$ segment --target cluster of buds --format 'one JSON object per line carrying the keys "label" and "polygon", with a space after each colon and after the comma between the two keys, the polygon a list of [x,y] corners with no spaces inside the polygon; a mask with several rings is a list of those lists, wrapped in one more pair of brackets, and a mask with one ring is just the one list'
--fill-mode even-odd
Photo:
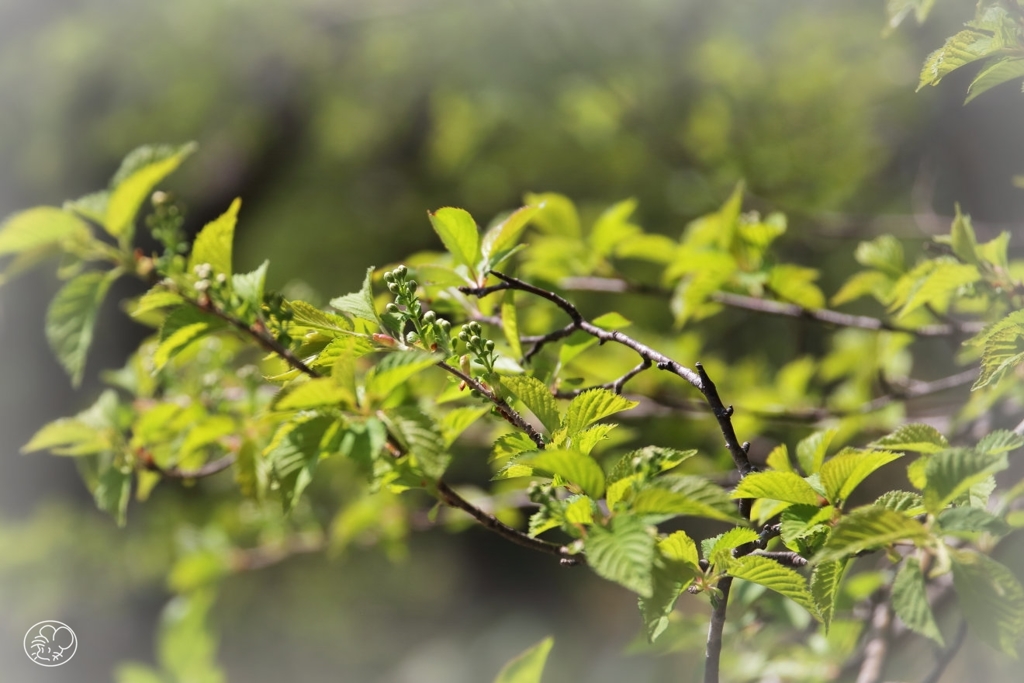
{"label": "cluster of buds", "polygon": [[[432,311],[424,311],[417,293],[418,283],[412,279],[406,266],[400,265],[392,271],[384,273],[383,279],[388,289],[395,296],[395,301],[385,307],[386,314],[393,319],[396,329],[402,336],[405,343],[412,344],[418,343],[432,351],[441,351],[447,355],[451,355],[451,325],[447,320],[440,318]],[[413,329],[406,332],[407,323],[411,324]]]}
{"label": "cluster of buds", "polygon": [[268,324],[271,333],[285,348],[290,348],[294,340],[288,332],[294,313],[284,296],[276,292],[265,295],[264,303],[268,316]]}
{"label": "cluster of buds", "polygon": [[458,335],[458,339],[465,343],[470,355],[483,366],[486,374],[494,374],[494,365],[497,358],[495,352],[495,343],[491,340],[483,338],[481,326],[476,321],[471,321],[463,326]]}
{"label": "cluster of buds", "polygon": [[163,246],[163,253],[157,260],[157,269],[164,273],[171,270],[172,262],[186,254],[189,247],[183,228],[185,212],[182,206],[168,193],[161,191],[156,191],[151,196],[153,212],[146,216],[145,222],[155,240]]}

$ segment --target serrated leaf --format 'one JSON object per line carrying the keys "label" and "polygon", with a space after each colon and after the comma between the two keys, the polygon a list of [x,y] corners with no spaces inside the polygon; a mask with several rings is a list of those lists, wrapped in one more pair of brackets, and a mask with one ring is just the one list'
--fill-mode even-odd
{"label": "serrated leaf", "polygon": [[784,301],[791,302],[806,309],[818,309],[825,306],[825,296],[819,287],[814,283],[820,275],[819,270],[790,264],[778,264],[771,267],[768,274],[767,286],[780,298]]}
{"label": "serrated leaf", "polygon": [[581,233],[579,217],[575,206],[572,201],[563,195],[555,193],[544,193],[540,194],[528,193],[523,197],[526,204],[539,209],[533,219],[538,228],[549,234],[579,237]]}
{"label": "serrated leaf", "polygon": [[900,541],[917,542],[926,540],[929,536],[927,529],[919,522],[902,514],[883,508],[872,506],[866,506],[855,510],[843,516],[833,529],[832,533],[822,549],[814,559],[818,563],[833,560],[841,560],[861,552],[885,547]]}
{"label": "serrated leaf", "polygon": [[784,443],[776,446],[768,455],[766,461],[766,465],[773,470],[787,472],[794,472],[793,467],[790,461],[787,447]]}
{"label": "serrated leaf", "polygon": [[232,273],[233,245],[234,232],[241,203],[241,199],[235,198],[226,212],[206,225],[197,236],[193,245],[188,264],[189,271],[194,272],[195,268],[203,264],[209,264],[214,274],[223,274],[230,277]]}
{"label": "serrated leaf", "polygon": [[265,291],[266,277],[270,262],[266,259],[259,267],[248,273],[232,275],[232,288],[235,294],[248,306],[250,311],[257,312],[261,310]]}
{"label": "serrated leaf", "polygon": [[428,477],[436,480],[442,477],[450,461],[451,457],[445,445],[440,429],[432,418],[415,406],[405,406],[385,411],[385,423],[406,449],[414,456],[419,469]]}
{"label": "serrated leaf", "polygon": [[184,304],[186,300],[180,294],[163,289],[155,288],[150,290],[140,297],[131,309],[130,313],[133,317],[137,318],[152,311]]}
{"label": "serrated leaf", "polygon": [[742,545],[758,540],[759,534],[750,528],[742,527],[735,527],[716,537],[715,541],[706,554],[706,558],[713,565],[721,567],[727,565],[732,558],[732,551]]}
{"label": "serrated leaf", "polygon": [[80,456],[94,454],[109,449],[112,443],[104,431],[75,418],[62,418],[44,425],[21,449],[21,453],[27,453],[48,450],[58,455]]}
{"label": "serrated leaf", "polygon": [[767,471],[749,474],[742,480],[733,492],[731,497],[735,499],[746,498],[764,498],[797,504],[812,505],[818,505],[821,497],[802,477],[791,472]]}
{"label": "serrated leaf", "polygon": [[998,430],[988,434],[979,441],[975,447],[976,451],[987,454],[998,454],[1010,452],[1018,449],[1024,446],[1024,435],[1008,430]]}
{"label": "serrated leaf", "polygon": [[548,637],[525,651],[507,663],[498,675],[494,683],[540,683],[548,655],[553,645],[553,637]]}
{"label": "serrated leaf", "polygon": [[160,370],[175,356],[194,342],[224,327],[223,321],[193,306],[181,306],[170,313],[161,328],[159,343],[153,354],[153,364],[155,370]]}
{"label": "serrated leaf", "polygon": [[961,287],[977,281],[982,277],[976,265],[960,263],[950,258],[942,260],[938,259],[924,262],[897,282],[893,290],[893,300],[889,306],[890,312],[896,312],[896,319],[903,318],[922,307],[931,306],[941,310],[945,308],[950,297]]}
{"label": "serrated leaf", "polygon": [[535,377],[523,375],[502,376],[501,384],[506,388],[531,411],[550,433],[557,430],[561,422],[561,418],[557,403],[550,390],[545,384]]}
{"label": "serrated leaf", "polygon": [[1016,658],[1016,647],[1024,631],[1024,590],[1011,571],[993,559],[972,551],[954,549],[951,554],[954,585],[959,603],[972,632],[985,642]]}
{"label": "serrated leaf", "polygon": [[972,391],[980,389],[992,382],[1001,379],[1006,373],[1024,362],[1024,309],[1012,313],[986,328],[965,344],[982,347],[982,362],[979,377],[973,386]]}
{"label": "serrated leaf", "polygon": [[856,487],[875,471],[887,464],[901,458],[903,454],[883,450],[865,451],[846,449],[824,463],[820,471],[820,480],[826,491],[826,498],[835,506],[847,500]]}
{"label": "serrated leaf", "polygon": [[19,212],[7,218],[0,227],[0,256],[18,254],[58,244],[65,240],[89,238],[88,226],[80,219],[72,214],[56,207],[41,206]]}
{"label": "serrated leaf", "polygon": [[658,541],[658,549],[661,554],[672,560],[682,562],[694,569],[699,569],[699,556],[695,542],[683,531],[677,531]]}
{"label": "serrated leaf", "polygon": [[735,504],[719,486],[698,476],[678,476],[666,475],[654,480],[634,496],[629,509],[639,515],[673,515],[703,517],[737,523],[742,521]]}
{"label": "serrated leaf", "polygon": [[331,307],[354,317],[379,324],[379,319],[374,306],[372,287],[372,274],[375,268],[371,266],[367,271],[362,287],[360,291],[335,298],[330,301]]}
{"label": "serrated leaf", "polygon": [[502,461],[524,453],[536,451],[536,444],[527,436],[524,433],[516,431],[501,435],[494,441],[493,452],[491,458],[492,461]]}
{"label": "serrated leaf", "polygon": [[925,505],[929,512],[936,513],[969,489],[992,474],[1007,467],[1006,457],[1002,454],[987,454],[968,449],[951,449],[928,457],[924,471],[926,483],[923,490]]}
{"label": "serrated leaf", "polygon": [[940,528],[944,533],[950,533],[954,534],[961,533],[972,535],[983,532],[987,532],[999,536],[1004,535],[1010,532],[1010,527],[1001,519],[983,509],[976,507],[967,506],[944,509],[937,517],[937,521]]}
{"label": "serrated leaf", "polygon": [[[478,407],[466,406],[453,409],[447,413],[441,418],[440,427],[446,447],[450,447],[465,430],[479,419],[490,412],[490,408],[486,406]],[[530,450],[535,446],[530,441]]]}
{"label": "serrated leaf", "polygon": [[935,621],[928,601],[923,574],[918,560],[914,556],[905,559],[892,585],[891,596],[893,609],[908,628],[935,641],[940,647],[944,647],[945,643]]}
{"label": "serrated leaf", "polygon": [[839,593],[839,588],[848,563],[844,560],[823,562],[814,567],[810,579],[810,592],[818,613],[821,617],[827,635],[835,612],[836,602]]}
{"label": "serrated leaf", "polygon": [[374,397],[379,401],[385,399],[398,387],[420,372],[438,363],[441,359],[440,355],[433,354],[417,351],[401,351],[387,354],[368,371],[365,380],[367,394]]}
{"label": "serrated leaf", "polygon": [[655,556],[655,539],[641,520],[631,516],[617,516],[611,520],[611,527],[592,526],[584,543],[588,565],[600,576],[623,586],[645,598],[651,598],[653,594],[652,572]]}
{"label": "serrated leaf", "polygon": [[107,203],[103,227],[123,244],[129,243],[134,231],[134,219],[143,203],[158,184],[178,167],[196,148],[196,144],[190,143],[177,147],[164,145],[139,147],[128,155],[112,181],[112,189]]}
{"label": "serrated leaf", "polygon": [[824,460],[832,441],[838,433],[838,429],[834,428],[816,432],[803,439],[797,444],[796,451],[797,460],[806,475],[811,475],[818,472]]}
{"label": "serrated leaf", "polygon": [[919,90],[926,85],[936,85],[947,75],[958,68],[988,56],[1001,47],[1001,43],[993,36],[971,28],[963,30],[948,38],[944,45],[930,54],[926,59],[920,75]]}
{"label": "serrated leaf", "polygon": [[969,216],[962,214],[959,204],[955,204],[955,215],[950,234],[950,245],[954,253],[960,260],[970,264],[977,265],[979,261],[977,250],[977,239]]}
{"label": "serrated leaf", "polygon": [[514,358],[518,359],[522,358],[523,354],[520,342],[514,290],[509,289],[504,293],[500,309],[501,315],[502,330],[512,352]]}
{"label": "serrated leaf", "polygon": [[648,598],[639,598],[638,603],[645,626],[645,631],[649,642],[653,643],[665,630],[669,624],[669,617],[680,595],[692,582],[699,570],[696,566],[668,557],[661,551],[664,541],[658,543],[658,550],[656,554],[652,571],[652,596]]}
{"label": "serrated leaf", "polygon": [[872,240],[861,242],[855,251],[855,259],[862,265],[873,268],[895,277],[899,277],[904,271],[904,254],[902,243],[895,237],[891,235],[882,235]]}
{"label": "serrated leaf", "polygon": [[432,213],[427,213],[433,227],[447,250],[457,262],[467,266],[473,271],[480,259],[480,236],[476,223],[468,212],[462,209],[449,207],[444,207]]}
{"label": "serrated leaf", "polygon": [[560,449],[548,449],[522,460],[520,464],[526,464],[533,468],[551,475],[557,475],[578,486],[588,495],[595,499],[603,496],[605,489],[605,478],[603,470],[593,458],[576,451]]}
{"label": "serrated leaf", "polygon": [[781,537],[786,547],[802,554],[813,554],[824,541],[829,529],[828,525],[835,515],[835,508],[827,506],[821,508],[809,505],[792,505],[781,512],[780,527]]}
{"label": "serrated leaf", "polygon": [[871,270],[856,273],[849,278],[832,297],[830,303],[834,308],[867,295],[871,295],[877,300],[884,302],[892,285],[892,277],[883,272]]}
{"label": "serrated leaf", "polygon": [[994,87],[1013,79],[1024,77],[1024,58],[1004,57],[997,57],[990,61],[979,73],[968,87],[968,94],[964,104],[969,103],[978,96]]}
{"label": "serrated leaf", "polygon": [[299,327],[315,330],[334,336],[339,333],[353,331],[353,326],[350,320],[342,316],[323,311],[307,302],[299,300],[290,300],[287,304],[292,313],[292,324]]}
{"label": "serrated leaf", "polygon": [[608,439],[608,434],[619,426],[611,423],[603,423],[592,426],[576,435],[576,437],[566,441],[566,445],[582,453],[589,455],[599,442]]}
{"label": "serrated leaf", "polygon": [[305,488],[312,482],[313,476],[321,457],[326,454],[324,447],[325,436],[333,424],[331,418],[320,416],[285,422],[279,427],[265,453],[268,462],[274,470],[275,477],[279,483],[283,506],[286,513],[291,512]]}
{"label": "serrated leaf", "polygon": [[936,453],[947,449],[949,445],[945,437],[932,426],[921,423],[911,423],[900,426],[896,431],[869,444],[873,448],[900,450],[908,452],[929,453]]}
{"label": "serrated leaf", "polygon": [[897,512],[901,512],[909,516],[913,516],[925,512],[925,510],[922,497],[916,493],[896,490],[888,492],[879,497],[874,504],[876,507],[880,507]]}
{"label": "serrated leaf", "polygon": [[98,509],[113,515],[119,527],[124,527],[126,523],[126,517],[127,507],[130,499],[131,483],[131,474],[118,467],[110,465],[99,476],[96,487],[92,492]]}
{"label": "serrated leaf", "polygon": [[87,272],[76,277],[65,284],[53,299],[47,311],[46,322],[46,335],[50,346],[59,361],[69,375],[72,383],[76,387],[81,384],[89,348],[92,342],[97,315],[110,286],[121,274],[120,269],[107,272]]}
{"label": "serrated leaf", "polygon": [[591,424],[610,415],[637,407],[638,402],[627,399],[607,389],[597,388],[585,392],[574,398],[569,404],[562,424],[570,437],[578,433]]}
{"label": "serrated leaf", "polygon": [[487,270],[496,269],[504,256],[517,245],[523,232],[538,210],[538,207],[524,206],[509,214],[504,220],[490,228],[484,236],[481,245],[482,256]]}
{"label": "serrated leaf", "polygon": [[815,619],[821,620],[815,603],[808,589],[807,582],[799,573],[766,557],[755,555],[748,555],[734,560],[728,565],[728,573],[734,577],[762,585],[789,598],[809,611]]}
{"label": "serrated leaf", "polygon": [[355,397],[352,392],[339,385],[331,378],[316,378],[296,385],[281,395],[274,403],[275,410],[306,410],[326,406],[332,406],[343,405],[349,409],[355,406]]}

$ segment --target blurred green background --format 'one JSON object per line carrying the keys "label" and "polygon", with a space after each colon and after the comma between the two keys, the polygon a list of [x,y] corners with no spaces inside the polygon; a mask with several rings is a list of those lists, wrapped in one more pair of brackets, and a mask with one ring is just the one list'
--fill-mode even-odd
{"label": "blurred green background", "polygon": [[[75,197],[105,185],[122,155],[141,143],[199,141],[200,151],[168,185],[187,203],[192,233],[239,196],[244,198],[236,248],[244,269],[270,257],[272,286],[308,286],[328,298],[356,289],[366,266],[391,264],[412,251],[439,247],[424,212],[445,205],[464,206],[481,222],[518,204],[526,191],[562,191],[591,212],[630,196],[640,199],[639,223],[676,237],[688,220],[718,206],[740,178],[747,182],[748,207],[786,211],[792,223],[784,248],[797,259],[825,270],[823,289],[832,292],[850,270],[856,241],[886,231],[914,240],[945,229],[955,200],[974,216],[981,240],[1008,228],[1020,234],[1024,195],[1010,180],[1024,171],[1023,98],[1009,85],[961,107],[968,74],[954,73],[939,88],[913,93],[922,59],[974,13],[971,0],[942,1],[928,23],[883,36],[884,2],[656,0],[0,0],[0,214]],[[232,681],[476,682],[490,680],[506,659],[551,632],[556,638],[550,681],[690,681],[697,671],[692,657],[636,658],[622,653],[640,628],[634,600],[623,590],[582,570],[566,570],[475,529],[455,537],[436,530],[413,535],[407,558],[394,563],[379,549],[353,549],[344,558],[303,557],[226,581],[213,614],[223,663]],[[0,289],[0,678],[13,681],[108,681],[118,661],[151,659],[156,616],[168,597],[164,578],[181,520],[199,527],[221,513],[199,492],[165,485],[148,505],[132,509],[125,532],[95,510],[69,459],[18,455],[18,449],[44,421],[79,409],[98,393],[98,368],[118,366],[146,331],[129,325],[113,304],[105,312],[84,390],[72,392],[45,346],[43,306],[58,284],[50,275],[33,274]],[[38,669],[20,651],[24,630],[41,619],[62,619],[77,629],[81,644],[73,664],[53,670]],[[985,655],[971,650],[950,670],[954,680]],[[733,355],[770,341],[735,335]]]}

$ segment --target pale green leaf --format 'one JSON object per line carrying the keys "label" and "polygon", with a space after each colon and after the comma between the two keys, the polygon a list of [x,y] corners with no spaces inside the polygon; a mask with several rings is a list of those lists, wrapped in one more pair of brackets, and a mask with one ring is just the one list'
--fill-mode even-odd
{"label": "pale green leaf", "polygon": [[885,547],[897,542],[920,542],[929,538],[929,533],[921,523],[895,511],[873,506],[866,506],[855,510],[843,516],[834,528],[827,542],[814,559],[818,563],[833,560],[841,560],[861,552]]}
{"label": "pale green leaf", "polygon": [[822,497],[800,476],[791,472],[767,471],[752,473],[743,478],[732,494],[732,498],[764,498],[797,504],[818,505]]}
{"label": "pale green leaf", "polygon": [[372,274],[375,268],[371,266],[367,271],[362,287],[360,291],[332,299],[329,304],[336,309],[354,317],[367,321],[379,323],[379,319],[374,306],[372,287]]}
{"label": "pale green leaf", "polygon": [[41,206],[22,211],[7,218],[0,227],[0,256],[11,254],[19,254],[33,250],[55,245],[67,240],[89,238],[89,230],[85,223],[73,214],[55,207]]}
{"label": "pale green leaf", "polygon": [[[490,412],[490,408],[486,406],[479,407],[471,406],[466,406],[453,409],[444,415],[439,423],[446,447],[450,447],[465,430],[479,419]],[[535,446],[530,441],[530,450]]]}
{"label": "pale green leaf", "polygon": [[728,573],[734,577],[762,585],[787,597],[806,609],[817,619],[821,619],[814,600],[811,595],[805,578],[793,569],[784,566],[769,558],[756,555],[749,555],[734,559],[728,566]]}
{"label": "pale green leaf", "polygon": [[337,384],[333,378],[316,378],[296,385],[280,395],[274,402],[274,408],[278,410],[305,410],[327,406],[343,406],[350,409],[355,406],[355,397],[350,390]]}
{"label": "pale green leaf", "polygon": [[1005,454],[981,453],[973,450],[959,448],[949,450],[930,456],[927,460],[924,471],[926,483],[923,490],[925,505],[929,512],[936,513],[972,487],[994,473],[1007,467]]}
{"label": "pale green leaf", "polygon": [[766,465],[773,470],[787,472],[794,472],[786,444],[783,443],[776,446],[768,455],[766,461]]}
{"label": "pale green leaf", "polygon": [[533,219],[538,228],[547,233],[572,237],[578,237],[581,233],[579,217],[575,206],[572,201],[563,195],[555,193],[545,193],[539,194],[527,193],[524,198],[526,204],[539,209]]}
{"label": "pale green leaf", "polygon": [[241,203],[241,199],[235,198],[226,212],[206,225],[197,236],[193,245],[188,264],[189,269],[192,273],[199,266],[203,264],[209,264],[214,274],[223,274],[230,277],[232,273],[232,261],[234,232]]}
{"label": "pale green leaf", "polygon": [[65,284],[52,301],[48,309],[46,319],[46,336],[51,348],[70,377],[73,385],[77,387],[81,382],[99,310],[110,286],[121,274],[120,269],[107,272],[89,272],[79,275]]}
{"label": "pale green leaf", "polygon": [[178,293],[159,288],[155,288],[150,290],[140,297],[132,307],[130,312],[132,316],[137,318],[155,310],[181,305],[185,303],[185,299]]}
{"label": "pale green leaf", "polygon": [[752,529],[744,527],[735,527],[716,537],[706,556],[707,560],[713,565],[721,567],[727,565],[732,558],[732,551],[741,546],[758,540],[760,534]]}
{"label": "pale green leaf", "polygon": [[93,493],[96,504],[99,509],[112,515],[120,527],[125,527],[127,507],[130,499],[131,483],[131,473],[111,464],[100,475]]}
{"label": "pale green leaf", "polygon": [[129,243],[134,231],[134,219],[143,203],[158,184],[178,167],[197,147],[190,143],[179,147],[165,146],[149,146],[138,148],[128,155],[112,181],[111,192],[107,203],[103,227],[123,244]]}
{"label": "pale green leaf", "polygon": [[735,504],[721,487],[699,476],[681,476],[665,475],[654,480],[634,496],[629,508],[637,514],[650,515],[673,515],[703,517],[736,523],[741,521]]}
{"label": "pale green leaf", "polygon": [[617,583],[646,598],[653,597],[653,584],[652,573],[655,556],[655,538],[641,520],[631,516],[617,516],[611,520],[611,527],[592,526],[584,542],[588,565],[600,576]]}
{"label": "pale green leaf", "polygon": [[613,205],[604,211],[595,222],[589,236],[589,241],[593,250],[602,256],[609,256],[613,254],[619,245],[640,234],[642,229],[628,220],[636,208],[638,202],[634,199],[627,199]]}
{"label": "pale green leaf", "polygon": [[558,429],[561,419],[557,403],[550,390],[545,384],[535,377],[523,375],[502,376],[501,384],[533,413],[549,432],[553,432]]}
{"label": "pale green leaf", "polygon": [[524,230],[537,212],[539,208],[531,206],[524,206],[509,214],[504,220],[490,228],[484,236],[481,245],[482,254],[488,269],[494,269],[499,265],[503,255],[517,245]]}
{"label": "pale green leaf", "polygon": [[183,306],[174,310],[169,314],[161,328],[159,343],[153,354],[153,362],[155,369],[160,370],[175,356],[194,342],[224,327],[223,321],[193,306]]}
{"label": "pale green leaf", "polygon": [[668,557],[661,550],[664,541],[659,544],[652,570],[652,596],[648,598],[641,597],[638,601],[645,627],[645,631],[649,642],[653,643],[669,627],[669,617],[680,595],[692,582],[699,569],[694,565]]}
{"label": "pale green leaf", "polygon": [[1013,79],[1024,77],[1024,58],[1018,57],[997,57],[990,61],[980,72],[971,83],[968,88],[968,93],[965,104],[970,102],[978,96],[994,87]]}
{"label": "pale green leaf", "polygon": [[75,418],[62,418],[44,425],[20,451],[26,453],[49,450],[56,454],[75,456],[94,454],[109,449],[112,445],[109,437],[104,431]]}
{"label": "pale green leaf", "polygon": [[881,496],[875,501],[874,505],[897,512],[901,512],[909,516],[915,516],[925,512],[923,498],[918,494],[906,491],[895,490],[887,492]]}
{"label": "pale green leaf", "polygon": [[480,236],[476,223],[468,212],[462,209],[445,207],[428,214],[431,224],[443,243],[446,249],[456,261],[469,267],[471,271],[475,268],[480,259]]}
{"label": "pale green leaf", "polygon": [[548,655],[553,645],[553,637],[548,637],[525,651],[507,663],[498,675],[494,683],[540,683]]}
{"label": "pale green leaf", "polygon": [[875,471],[887,464],[901,458],[904,454],[881,450],[865,451],[848,449],[841,452],[823,464],[820,473],[821,484],[825,487],[827,499],[835,506],[847,500],[856,487]]}
{"label": "pale green leaf", "polygon": [[603,496],[605,489],[605,476],[599,464],[591,457],[576,451],[556,449],[548,449],[526,459],[521,462],[535,469],[551,475],[557,475],[578,486],[587,494],[595,499]]}
{"label": "pale green leaf", "polygon": [[158,631],[157,648],[157,660],[173,681],[184,683],[225,683],[226,678],[216,664],[217,640],[207,624],[207,618],[214,603],[216,595],[212,588],[204,588],[174,597],[163,610]]}
{"label": "pale green leaf", "polygon": [[907,452],[930,453],[935,453],[945,450],[949,445],[945,437],[932,426],[921,423],[909,423],[901,426],[894,432],[873,442],[868,445],[873,448],[898,450]]}
{"label": "pale green leaf", "polygon": [[862,265],[876,269],[894,277],[899,277],[904,271],[904,265],[905,259],[902,244],[897,238],[891,235],[882,235],[870,241],[861,242],[855,251],[855,259]]}
{"label": "pale green leaf", "polygon": [[1024,435],[1008,430],[998,430],[988,434],[979,441],[975,447],[976,451],[988,454],[997,454],[1010,452],[1018,449],[1024,446]]}
{"label": "pale green leaf", "polygon": [[274,471],[276,479],[279,483],[283,506],[286,513],[292,511],[302,493],[311,482],[320,459],[326,454],[323,448],[326,434],[332,426],[332,419],[318,415],[318,417],[304,418],[281,424],[264,454]]}
{"label": "pale green leaf", "polygon": [[658,541],[658,549],[661,554],[672,560],[682,562],[694,569],[699,569],[699,556],[695,542],[683,531],[677,531]]}
{"label": "pale green leaf", "polygon": [[441,356],[419,351],[412,350],[390,353],[386,355],[370,369],[365,378],[365,385],[367,394],[381,400],[390,395],[395,389],[404,384],[411,378],[425,369],[437,364],[441,360]]}
{"label": "pale green leaf", "polygon": [[810,577],[810,592],[818,612],[821,617],[827,633],[830,628],[834,614],[840,586],[847,566],[847,560],[826,561],[815,566]]}
{"label": "pale green leaf", "polygon": [[892,585],[891,596],[893,609],[908,628],[935,641],[940,647],[944,647],[945,643],[935,621],[927,596],[924,577],[918,559],[914,557],[909,557],[905,560]]}
{"label": "pale green leaf", "polygon": [[510,289],[504,293],[500,309],[502,328],[504,335],[513,355],[517,359],[522,358],[523,354],[520,341],[517,314],[515,303],[515,291]]}
{"label": "pale green leaf", "polygon": [[802,440],[797,444],[796,451],[797,460],[806,475],[811,475],[818,472],[833,440],[838,433],[838,429],[833,428],[827,430],[815,432]]}
{"label": "pale green leaf", "polygon": [[638,402],[627,399],[607,389],[597,388],[585,392],[574,398],[568,406],[563,424],[569,436],[576,434],[591,424],[610,415],[637,407]]}
{"label": "pale green leaf", "polygon": [[966,550],[955,550],[951,553],[954,585],[958,601],[971,629],[981,640],[1015,658],[1017,646],[1024,632],[1024,589],[1009,569],[993,559],[975,552]]}
{"label": "pale green leaf", "polygon": [[414,457],[418,470],[432,479],[439,479],[444,473],[451,458],[440,429],[434,419],[415,406],[404,406],[385,411],[384,416],[386,424],[402,445]]}
{"label": "pale green leaf", "polygon": [[926,59],[920,76],[919,89],[926,85],[937,85],[944,76],[965,65],[986,57],[1002,47],[1001,43],[995,36],[970,28],[961,31],[950,37],[943,46],[929,55]]}
{"label": "pale green leaf", "polygon": [[819,287],[813,283],[818,279],[820,273],[815,269],[789,264],[779,264],[771,267],[768,276],[767,286],[783,301],[790,302],[807,309],[818,309],[825,306],[825,296]]}

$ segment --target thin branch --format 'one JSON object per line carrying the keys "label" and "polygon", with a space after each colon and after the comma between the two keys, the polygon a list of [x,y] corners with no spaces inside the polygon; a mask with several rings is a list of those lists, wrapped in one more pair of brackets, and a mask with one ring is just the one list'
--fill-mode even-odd
{"label": "thin branch", "polygon": [[441,501],[453,508],[460,509],[469,514],[486,528],[518,545],[559,557],[563,566],[574,566],[585,562],[584,556],[571,554],[565,546],[538,539],[530,536],[505,524],[492,515],[471,504],[462,497],[444,481],[437,481],[437,492]]}
{"label": "thin branch", "polygon": [[892,609],[887,599],[883,599],[875,608],[872,615],[872,635],[865,648],[865,655],[855,683],[879,683],[882,677],[885,661],[888,653],[889,635],[892,623]]}
{"label": "thin branch", "polygon": [[[842,313],[828,309],[810,309],[799,305],[726,292],[718,291],[710,295],[711,300],[733,308],[786,317],[807,319],[831,325],[869,330],[881,330],[907,333],[922,337],[938,337],[976,334],[984,328],[984,323],[978,322],[938,324],[927,325],[917,328],[904,327],[879,318]],[[637,284],[618,278],[577,277],[564,279],[561,284],[565,289],[575,291],[586,291],[653,294],[667,296],[672,294],[668,290],[641,284]]]}
{"label": "thin branch", "polygon": [[808,563],[808,559],[795,552],[787,551],[753,551],[752,555],[764,557],[771,559],[785,566],[796,568],[805,567]]}
{"label": "thin branch", "polygon": [[189,470],[182,470],[177,467],[163,468],[155,462],[149,452],[144,450],[136,453],[144,469],[158,473],[163,477],[168,479],[185,480],[198,479],[214,475],[228,468],[235,462],[236,457],[233,453],[209,462],[198,468]]}
{"label": "thin branch", "polygon": [[511,424],[521,430],[541,449],[545,448],[544,438],[536,431],[532,425],[528,422],[498,394],[480,381],[466,374],[442,360],[437,366],[457,377],[493,403],[501,416]]}
{"label": "thin branch", "polygon": [[615,380],[601,384],[588,387],[571,390],[557,390],[552,393],[557,398],[571,399],[581,394],[594,389],[607,389],[612,391],[617,394],[622,394],[625,383],[637,375],[651,367],[652,363],[649,360],[645,359],[632,369],[620,377]]}
{"label": "thin branch", "polygon": [[324,550],[327,544],[323,534],[305,534],[289,539],[283,543],[244,549],[237,549],[231,553],[230,560],[231,569],[236,572],[251,571],[265,568],[281,562],[293,555],[318,553]]}
{"label": "thin branch", "polygon": [[718,683],[720,678],[720,665],[722,646],[722,640],[727,613],[728,601],[732,583],[732,577],[724,577],[717,584],[720,595],[711,599],[713,607],[706,645],[705,656],[704,683]]}
{"label": "thin branch", "polygon": [[966,620],[961,619],[953,640],[948,646],[940,651],[937,656],[936,662],[932,670],[922,681],[922,683],[938,683],[946,669],[955,657],[965,640],[967,632],[967,624]]}

